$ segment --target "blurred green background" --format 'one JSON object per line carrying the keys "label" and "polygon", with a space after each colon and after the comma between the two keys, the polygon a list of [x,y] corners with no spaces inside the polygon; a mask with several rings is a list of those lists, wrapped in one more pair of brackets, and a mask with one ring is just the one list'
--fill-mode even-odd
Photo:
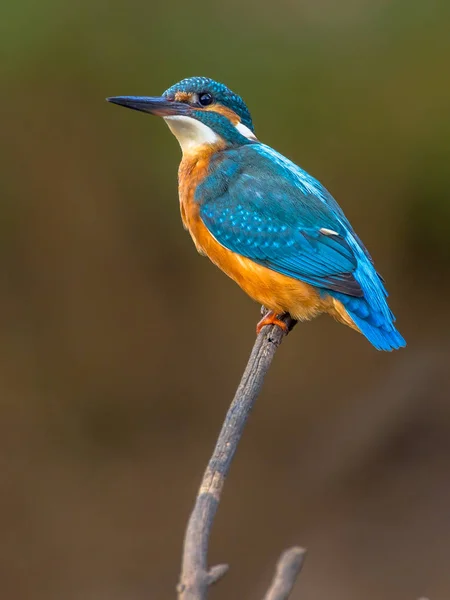
{"label": "blurred green background", "polygon": [[0,596],[16,600],[141,600],[174,598],[184,530],[200,478],[251,347],[259,309],[236,286],[197,253],[180,223],[177,195],[178,146],[162,121],[105,104],[106,95],[158,94],[184,76],[205,75],[222,81],[243,96],[251,109],[258,136],[319,178],[334,194],[374,256],[387,284],[407,349],[393,354],[378,354],[364,338],[327,318],[298,326],[280,350],[244,436],[227,485],[211,540],[211,562],[231,562],[232,570],[211,595],[219,600],[262,597],[281,549],[298,542],[310,552],[293,598],[312,600],[412,600],[422,595],[434,600],[450,598],[450,404],[449,399],[450,151],[450,4],[445,0],[340,0],[190,2],[3,0],[0,23],[0,56],[2,135],[0,230],[1,408],[0,431]]}

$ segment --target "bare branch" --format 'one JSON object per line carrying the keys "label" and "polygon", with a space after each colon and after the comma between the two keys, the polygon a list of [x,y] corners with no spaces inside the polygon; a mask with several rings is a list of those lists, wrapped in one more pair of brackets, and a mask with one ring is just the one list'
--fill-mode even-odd
{"label": "bare branch", "polygon": [[[179,600],[206,600],[209,586],[223,576],[227,569],[226,565],[220,565],[208,570],[207,558],[209,537],[226,477],[249,415],[262,387],[263,381],[278,347],[286,334],[279,326],[264,327],[257,337],[246,368],[226,416],[213,453],[203,477],[193,510],[191,514],[185,536],[180,582],[177,588]],[[290,331],[296,322],[285,314],[282,318]]]}
{"label": "bare branch", "polygon": [[276,573],[269,589],[263,600],[287,600],[295,584],[296,579],[303,565],[306,552],[303,548],[297,547],[293,547],[283,553],[277,565]]}

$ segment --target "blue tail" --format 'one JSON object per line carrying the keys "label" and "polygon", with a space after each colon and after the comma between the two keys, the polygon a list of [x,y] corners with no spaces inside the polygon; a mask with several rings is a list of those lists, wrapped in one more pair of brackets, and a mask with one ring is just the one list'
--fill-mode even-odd
{"label": "blue tail", "polygon": [[339,299],[345,307],[349,315],[362,333],[378,350],[389,351],[403,347],[407,344],[404,339],[394,326],[395,317],[389,309],[389,318],[375,307],[371,306],[365,298],[358,298],[346,296],[339,294]]}
{"label": "blue tail", "polygon": [[406,346],[405,340],[394,326],[395,318],[388,305],[386,299],[388,295],[381,278],[376,271],[368,254],[358,240],[349,240],[353,246],[355,253],[358,257],[358,266],[353,275],[360,285],[363,293],[363,297],[353,297],[341,293],[329,292],[334,297],[342,302],[347,312],[361,332],[378,350],[389,351]]}

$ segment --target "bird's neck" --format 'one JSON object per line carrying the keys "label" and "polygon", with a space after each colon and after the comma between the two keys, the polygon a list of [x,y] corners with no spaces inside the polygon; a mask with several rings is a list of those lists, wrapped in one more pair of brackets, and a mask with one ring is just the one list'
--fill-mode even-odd
{"label": "bird's neck", "polygon": [[213,153],[227,148],[236,147],[257,142],[257,138],[251,130],[239,121],[233,123],[223,115],[216,113],[206,112],[201,115],[203,120],[189,116],[179,115],[165,117],[165,121],[180,144],[184,157],[191,158]]}
{"label": "bird's neck", "polygon": [[164,118],[171,131],[177,139],[181,147],[183,154],[183,160],[195,161],[196,160],[225,148],[226,144],[225,140],[212,129],[200,121],[190,117],[182,116],[173,116]]}

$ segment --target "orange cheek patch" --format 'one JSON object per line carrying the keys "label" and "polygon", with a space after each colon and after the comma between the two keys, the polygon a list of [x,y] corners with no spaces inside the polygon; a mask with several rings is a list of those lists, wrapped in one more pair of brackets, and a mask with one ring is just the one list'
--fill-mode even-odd
{"label": "orange cheek patch", "polygon": [[216,105],[212,105],[204,108],[204,110],[218,113],[224,116],[234,124],[235,126],[240,123],[241,120],[239,116],[231,109],[221,105]]}
{"label": "orange cheek patch", "polygon": [[193,95],[185,92],[176,92],[175,97],[175,101],[180,102],[189,102],[192,96]]}

